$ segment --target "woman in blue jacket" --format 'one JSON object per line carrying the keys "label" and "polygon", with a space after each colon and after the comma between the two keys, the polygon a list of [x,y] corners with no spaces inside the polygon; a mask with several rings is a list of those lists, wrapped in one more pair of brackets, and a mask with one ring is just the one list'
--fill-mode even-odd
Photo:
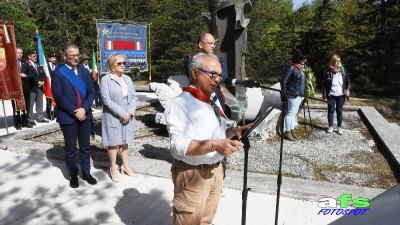
{"label": "woman in blue jacket", "polygon": [[284,102],[287,101],[287,110],[286,114],[284,118],[284,134],[285,138],[291,141],[295,141],[300,139],[294,132],[294,130],[297,125],[297,119],[296,117],[301,103],[303,98],[297,95],[299,94],[303,96],[305,88],[305,75],[303,71],[302,72],[302,67],[306,61],[306,57],[298,50],[294,50],[292,56],[291,61],[287,67],[280,81],[281,86],[281,90],[288,92],[291,95],[282,95]]}
{"label": "woman in blue jacket", "polygon": [[116,162],[117,153],[120,149],[122,161],[121,172],[133,177],[133,173],[129,165],[128,152],[128,144],[133,140],[134,136],[135,122],[134,117],[136,109],[136,103],[137,99],[135,90],[131,78],[128,76],[123,74],[125,69],[126,62],[124,56],[118,52],[109,56],[107,63],[110,73],[101,78],[100,88],[102,103],[103,101],[102,128],[102,144],[108,147],[108,154],[110,162],[110,173],[111,179],[115,182],[119,182],[118,171],[119,169]]}
{"label": "woman in blue jacket", "polygon": [[343,106],[346,98],[350,97],[350,81],[349,77],[341,63],[341,58],[337,55],[333,55],[330,62],[329,69],[324,75],[324,79],[325,95],[327,99],[328,103],[328,122],[329,126],[327,132],[332,134],[333,130],[333,119],[335,110],[336,108],[337,120],[337,134],[343,134],[342,124],[343,116]]}

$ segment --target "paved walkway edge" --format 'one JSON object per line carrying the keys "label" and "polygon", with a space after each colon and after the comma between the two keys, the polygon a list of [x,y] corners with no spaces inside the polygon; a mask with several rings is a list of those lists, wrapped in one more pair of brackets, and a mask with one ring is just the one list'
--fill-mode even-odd
{"label": "paved walkway edge", "polygon": [[400,131],[400,127],[395,123],[390,123],[373,107],[365,106],[361,106],[358,112],[360,116],[363,120],[374,137],[379,143],[390,157],[398,173],[400,170],[400,137],[399,139]]}

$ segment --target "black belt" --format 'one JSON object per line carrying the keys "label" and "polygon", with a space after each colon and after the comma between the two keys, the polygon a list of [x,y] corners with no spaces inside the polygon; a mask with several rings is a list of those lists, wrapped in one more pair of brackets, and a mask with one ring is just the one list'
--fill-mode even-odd
{"label": "black belt", "polygon": [[211,164],[202,164],[198,165],[200,168],[204,168],[211,169],[217,168],[220,164],[221,163],[219,160],[218,162]]}
{"label": "black belt", "polygon": [[207,164],[193,165],[189,164],[179,160],[174,161],[177,163],[183,164],[190,167],[197,167],[203,169],[213,169],[218,167],[221,163],[221,161],[219,161],[215,163],[211,164]]}

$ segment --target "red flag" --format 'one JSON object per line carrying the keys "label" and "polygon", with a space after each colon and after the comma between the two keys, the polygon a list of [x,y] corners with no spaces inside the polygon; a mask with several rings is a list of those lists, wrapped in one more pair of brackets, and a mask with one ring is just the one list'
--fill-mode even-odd
{"label": "red flag", "polygon": [[4,21],[0,20],[0,52],[3,52],[1,58],[6,59],[3,65],[4,69],[0,71],[0,99],[6,100],[15,99],[17,103],[17,110],[21,110],[25,109],[25,104],[24,104],[22,88],[20,74],[16,52],[16,48],[14,34],[13,24],[8,21]]}

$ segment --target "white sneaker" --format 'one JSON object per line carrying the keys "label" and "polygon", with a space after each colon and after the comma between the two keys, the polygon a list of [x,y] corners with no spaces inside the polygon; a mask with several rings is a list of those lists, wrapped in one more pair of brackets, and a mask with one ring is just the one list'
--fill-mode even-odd
{"label": "white sneaker", "polygon": [[343,134],[343,130],[340,126],[337,130],[337,133],[341,135]]}
{"label": "white sneaker", "polygon": [[327,131],[327,133],[332,133],[333,131],[333,127],[329,127]]}

